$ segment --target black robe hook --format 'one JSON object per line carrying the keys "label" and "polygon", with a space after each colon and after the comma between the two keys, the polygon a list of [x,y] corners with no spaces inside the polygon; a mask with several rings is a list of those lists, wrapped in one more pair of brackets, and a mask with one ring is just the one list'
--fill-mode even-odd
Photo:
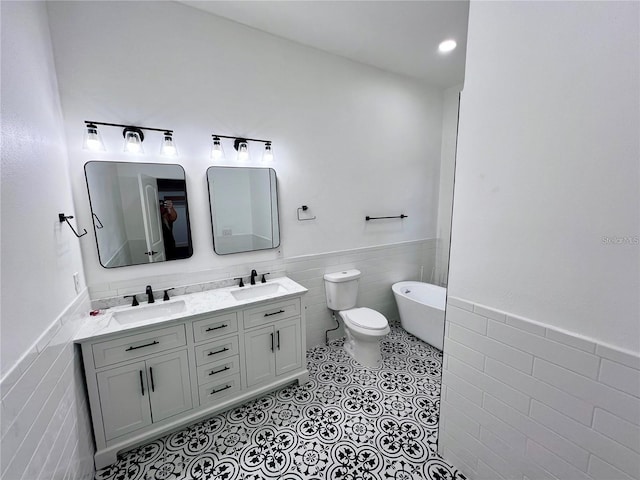
{"label": "black robe hook", "polygon": [[84,228],[82,234],[78,234],[72,225],[70,224],[69,219],[73,219],[75,217],[71,216],[67,216],[66,217],[64,213],[59,213],[59,220],[61,223],[66,221],[66,222],[69,226],[75,235],[75,236],[79,238],[87,234],[88,232]]}

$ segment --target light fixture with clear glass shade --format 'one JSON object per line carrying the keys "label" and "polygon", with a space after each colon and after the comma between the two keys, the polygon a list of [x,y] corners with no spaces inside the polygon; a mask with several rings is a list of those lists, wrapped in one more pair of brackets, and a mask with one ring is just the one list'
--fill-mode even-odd
{"label": "light fixture with clear glass shade", "polygon": [[262,158],[262,161],[266,163],[271,162],[273,161],[274,157],[272,148],[270,140],[265,143],[265,147]]}
{"label": "light fixture with clear glass shade", "polygon": [[213,135],[213,144],[211,152],[211,157],[212,159],[217,161],[224,160],[225,156],[224,151],[222,147],[220,137]]}
{"label": "light fixture with clear glass shade", "polygon": [[144,139],[144,135],[140,128],[136,127],[125,127],[123,131],[124,141],[124,151],[130,153],[134,153],[139,154],[144,153],[142,143]]}
{"label": "light fixture with clear glass shade", "polygon": [[234,148],[238,151],[237,157],[238,162],[246,162],[249,158],[249,153],[247,140],[242,138],[237,138],[234,142]]}
{"label": "light fixture with clear glass shade", "polygon": [[233,147],[237,151],[236,162],[246,162],[250,159],[249,148],[249,142],[256,142],[263,143],[265,148],[262,157],[262,162],[269,162],[273,161],[274,155],[273,157],[272,142],[269,140],[228,136],[226,135],[212,134],[213,140],[213,145],[211,153],[212,159],[217,160],[223,159],[225,158],[221,143],[221,138],[230,139],[234,140]]}
{"label": "light fixture with clear glass shade", "polygon": [[163,135],[163,140],[161,150],[161,155],[171,157],[177,157],[178,155],[177,149],[174,141],[172,135],[172,131],[165,131]]}
{"label": "light fixture with clear glass shade", "polygon": [[124,140],[124,151],[130,153],[143,154],[144,150],[141,143],[145,140],[143,130],[158,132],[163,132],[161,148],[161,154],[165,156],[176,157],[178,152],[173,137],[173,130],[129,125],[85,120],[85,132],[83,144],[84,148],[93,151],[106,151],[99,131],[97,126],[115,127],[122,128]]}
{"label": "light fixture with clear glass shade", "polygon": [[85,149],[93,151],[104,151],[106,150],[100,134],[97,127],[94,123],[87,123],[85,127],[86,128],[84,136],[83,147]]}

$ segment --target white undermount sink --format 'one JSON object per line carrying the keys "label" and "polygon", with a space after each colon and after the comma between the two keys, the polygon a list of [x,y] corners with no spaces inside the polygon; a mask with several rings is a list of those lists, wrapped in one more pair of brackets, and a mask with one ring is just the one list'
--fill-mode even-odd
{"label": "white undermount sink", "polygon": [[184,300],[178,300],[167,302],[157,303],[134,307],[113,313],[113,319],[121,325],[126,324],[134,323],[155,318],[170,316],[186,311],[186,305]]}
{"label": "white undermount sink", "polygon": [[246,300],[279,293],[287,293],[288,290],[278,283],[265,283],[252,286],[239,287],[230,291],[231,295],[237,300]]}

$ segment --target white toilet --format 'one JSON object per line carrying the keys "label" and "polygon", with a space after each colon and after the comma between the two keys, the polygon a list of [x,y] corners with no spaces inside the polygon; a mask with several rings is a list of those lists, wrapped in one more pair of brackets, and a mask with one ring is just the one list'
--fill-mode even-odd
{"label": "white toilet", "polygon": [[348,354],[363,366],[370,368],[377,368],[381,366],[382,360],[380,349],[380,339],[389,333],[390,329],[387,320],[380,312],[367,308],[355,308],[358,292],[358,282],[361,272],[354,269],[324,275],[326,296],[328,308],[337,312],[344,323],[346,335],[344,347]]}

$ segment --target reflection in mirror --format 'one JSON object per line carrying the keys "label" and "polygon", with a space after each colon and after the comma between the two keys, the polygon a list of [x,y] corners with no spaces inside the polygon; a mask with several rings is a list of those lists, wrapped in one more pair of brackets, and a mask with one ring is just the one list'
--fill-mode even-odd
{"label": "reflection in mirror", "polygon": [[184,169],[178,164],[148,164],[121,162],[91,161],[84,164],[100,264],[105,268],[109,268],[189,258],[193,252],[191,236]]}
{"label": "reflection in mirror", "polygon": [[267,168],[221,167],[210,167],[207,171],[214,243],[214,251],[220,255],[276,248],[280,243],[277,197],[277,185],[275,169]]}

